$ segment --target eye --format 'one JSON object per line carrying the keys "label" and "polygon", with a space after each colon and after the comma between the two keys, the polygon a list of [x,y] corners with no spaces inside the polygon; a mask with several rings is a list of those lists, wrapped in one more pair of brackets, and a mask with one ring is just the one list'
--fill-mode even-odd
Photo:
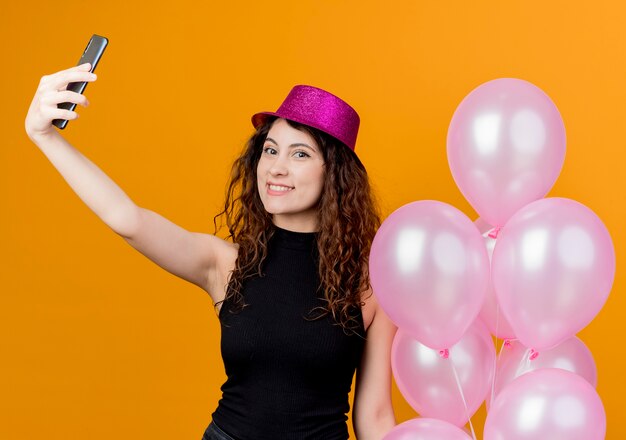
{"label": "eye", "polygon": [[276,150],[274,148],[270,147],[264,147],[263,150],[264,153],[269,154],[275,154]]}
{"label": "eye", "polygon": [[294,153],[299,158],[310,157],[310,155],[303,151],[299,150]]}

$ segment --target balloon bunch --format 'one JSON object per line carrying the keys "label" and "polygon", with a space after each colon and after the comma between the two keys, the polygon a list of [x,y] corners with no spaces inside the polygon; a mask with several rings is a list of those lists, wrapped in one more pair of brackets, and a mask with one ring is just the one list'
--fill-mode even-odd
{"label": "balloon bunch", "polygon": [[[610,235],[600,219],[590,209],[570,198],[544,198],[559,176],[565,157],[565,129],[557,108],[545,93],[526,81],[507,78],[490,81],[473,90],[459,105],[450,123],[447,142],[448,160],[455,182],[480,217],[475,223],[454,207],[442,202],[427,200],[410,203],[393,212],[382,224],[373,241],[369,264],[371,283],[380,305],[398,328],[392,347],[392,370],[399,389],[409,404],[423,417],[399,425],[384,437],[388,440],[470,439],[461,427],[469,421],[472,435],[476,437],[470,418],[486,399],[488,411],[484,433],[485,440],[558,439],[605,439],[606,417],[602,403],[595,389],[597,374],[592,355],[575,334],[589,324],[606,302],[615,274],[615,255]],[[504,340],[498,358],[491,335]]]}

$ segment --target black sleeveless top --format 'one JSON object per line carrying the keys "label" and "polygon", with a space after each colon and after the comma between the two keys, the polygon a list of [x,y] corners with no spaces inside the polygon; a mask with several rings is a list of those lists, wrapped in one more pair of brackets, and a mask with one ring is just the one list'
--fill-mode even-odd
{"label": "black sleeveless top", "polygon": [[241,311],[231,313],[228,301],[223,302],[219,314],[221,326],[221,351],[227,379],[221,388],[223,395],[211,417],[221,429],[237,440],[315,439],[334,440],[348,440],[347,415],[350,408],[348,396],[355,370],[361,358],[365,340],[365,331],[360,307],[354,307],[353,314],[360,323],[358,334],[347,334],[329,315],[317,320],[304,320],[316,316],[310,312],[315,306],[324,306],[323,293],[316,291],[320,283],[318,272],[319,257],[316,241],[317,233],[303,233],[277,228],[268,245],[268,256],[263,266],[263,276],[248,279],[244,284],[242,293],[248,306]]}

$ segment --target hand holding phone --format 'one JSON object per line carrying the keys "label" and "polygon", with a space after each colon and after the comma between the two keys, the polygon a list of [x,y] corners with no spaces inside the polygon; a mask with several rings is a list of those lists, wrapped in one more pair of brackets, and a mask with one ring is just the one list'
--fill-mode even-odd
{"label": "hand holding phone", "polygon": [[[89,72],[93,73],[108,43],[108,38],[94,34],[91,38],[86,47],[77,65],[78,66],[88,63],[92,64]],[[78,93],[83,94],[87,84],[86,80],[79,82],[72,82],[68,84],[66,90]],[[66,102],[57,104],[58,108],[72,111],[76,108],[76,103]],[[63,130],[67,126],[68,120],[66,119],[53,119],[52,124]]]}

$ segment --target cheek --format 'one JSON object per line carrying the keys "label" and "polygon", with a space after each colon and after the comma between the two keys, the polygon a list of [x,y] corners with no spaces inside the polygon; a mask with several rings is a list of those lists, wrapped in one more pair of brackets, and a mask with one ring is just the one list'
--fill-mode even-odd
{"label": "cheek", "polygon": [[262,188],[264,184],[263,179],[264,173],[265,173],[263,165],[261,161],[259,161],[256,168],[256,181],[257,191],[261,197],[263,197],[263,193]]}
{"label": "cheek", "polygon": [[257,165],[256,170],[256,177],[257,181],[260,181],[261,177],[265,175],[266,168],[264,165],[262,160],[260,160]]}
{"label": "cheek", "polygon": [[324,174],[323,169],[321,172],[317,172],[314,178],[315,178],[316,184],[316,188],[318,193],[321,194],[324,188],[325,176],[325,172]]}

